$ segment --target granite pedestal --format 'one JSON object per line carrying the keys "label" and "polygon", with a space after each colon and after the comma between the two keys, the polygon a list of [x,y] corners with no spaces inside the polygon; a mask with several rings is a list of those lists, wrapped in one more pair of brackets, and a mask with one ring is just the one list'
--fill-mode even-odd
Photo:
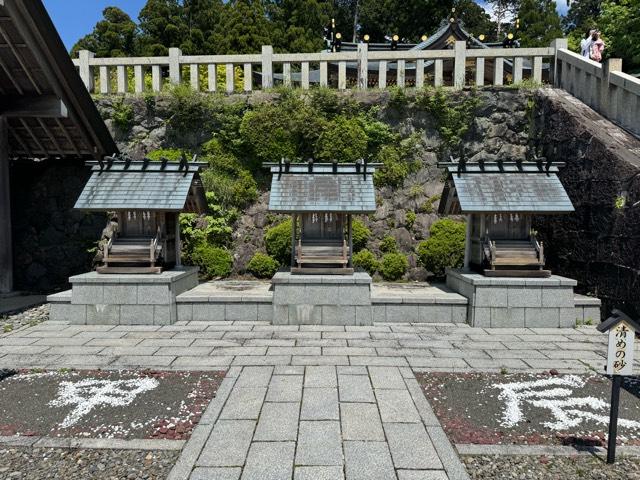
{"label": "granite pedestal", "polygon": [[74,324],[141,325],[168,325],[177,322],[176,296],[198,285],[197,267],[184,267],[163,272],[159,274],[100,274],[93,272],[71,277],[68,281],[73,285],[70,291],[48,297],[51,304],[50,319],[69,321]]}
{"label": "granite pedestal", "polygon": [[532,278],[488,277],[467,271],[450,269],[447,273],[447,286],[468,299],[467,322],[474,327],[489,327],[494,328],[509,327],[546,328],[553,327],[570,328],[583,321],[585,308],[589,309],[595,323],[599,323],[599,299],[592,299],[587,307],[583,301],[577,302],[574,293],[574,287],[578,284],[575,280],[555,275],[548,278]]}
{"label": "granite pedestal", "polygon": [[372,279],[368,274],[357,272],[351,275],[293,275],[287,272],[279,272],[272,278],[273,290],[273,324],[280,325],[298,325],[302,324],[325,325],[373,325],[373,316],[371,296],[371,287]]}

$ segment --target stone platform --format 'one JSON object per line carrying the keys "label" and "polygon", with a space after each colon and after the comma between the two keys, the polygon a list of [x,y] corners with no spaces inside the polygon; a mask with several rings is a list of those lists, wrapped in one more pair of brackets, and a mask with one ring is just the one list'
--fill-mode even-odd
{"label": "stone platform", "polygon": [[273,324],[282,325],[373,325],[373,312],[371,298],[371,290],[372,278],[366,273],[357,272],[351,275],[296,275],[286,272],[279,272],[272,278],[273,290]]}
{"label": "stone platform", "polygon": [[[210,281],[178,296],[176,300],[178,305],[178,317],[180,321],[204,321],[208,322],[227,321],[273,321],[274,305],[273,300],[274,294],[271,282],[249,281]],[[456,323],[465,322],[467,299],[451,290],[444,285],[432,285],[425,283],[371,283],[370,288],[370,298],[373,318],[372,322]],[[289,293],[301,297],[307,295],[300,292],[305,288],[293,282]],[[332,297],[328,298],[332,303],[325,306],[337,306],[337,301]],[[295,275],[294,282],[301,276]],[[346,295],[343,289],[339,294]],[[340,284],[326,284],[335,286]]]}
{"label": "stone platform", "polygon": [[175,323],[178,319],[176,300],[176,296],[198,286],[197,267],[184,267],[156,274],[101,274],[94,272],[70,277],[69,282],[73,285],[71,290],[46,297],[51,304],[50,319],[56,321],[68,321],[73,324],[104,325],[167,325]]}
{"label": "stone platform", "polygon": [[574,288],[578,284],[575,280],[555,275],[548,278],[536,278],[488,277],[467,271],[450,269],[447,273],[447,286],[469,299],[466,322],[473,327],[510,328],[526,327],[531,328],[570,328],[589,320],[594,324],[600,323],[600,299],[574,295]]}

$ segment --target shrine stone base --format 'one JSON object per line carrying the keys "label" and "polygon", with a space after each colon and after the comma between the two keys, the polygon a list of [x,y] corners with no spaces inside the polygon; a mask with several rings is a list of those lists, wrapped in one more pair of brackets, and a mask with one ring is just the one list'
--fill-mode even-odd
{"label": "shrine stone base", "polygon": [[279,272],[272,278],[273,294],[273,325],[373,325],[373,311],[371,297],[371,289],[372,279],[368,274],[359,272],[348,275],[293,275],[288,272]]}
{"label": "shrine stone base", "polygon": [[103,325],[167,325],[175,323],[178,319],[176,303],[176,296],[198,286],[198,271],[197,267],[175,268],[158,274],[101,274],[94,272],[70,277],[69,282],[73,285],[71,290],[50,296],[46,299],[51,303],[50,319],[68,321],[74,324]]}
{"label": "shrine stone base", "polygon": [[576,296],[573,288],[578,284],[575,280],[555,275],[548,278],[536,278],[486,277],[480,274],[461,270],[448,269],[447,274],[447,286],[468,299],[467,323],[474,327],[507,328],[571,328],[586,321],[592,321],[594,325],[600,323],[600,301],[595,298]]}

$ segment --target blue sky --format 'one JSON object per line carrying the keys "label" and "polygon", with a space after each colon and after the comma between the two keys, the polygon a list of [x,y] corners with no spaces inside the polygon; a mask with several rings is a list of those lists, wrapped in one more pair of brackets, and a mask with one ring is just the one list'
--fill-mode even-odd
{"label": "blue sky", "polygon": [[[92,30],[94,25],[101,19],[103,9],[108,6],[117,6],[126,12],[136,21],[139,12],[147,0],[44,0],[44,3],[66,46],[70,49],[77,40]],[[558,7],[558,11],[562,14],[566,13],[567,7],[566,0],[556,0]],[[484,0],[475,0],[484,7]]]}

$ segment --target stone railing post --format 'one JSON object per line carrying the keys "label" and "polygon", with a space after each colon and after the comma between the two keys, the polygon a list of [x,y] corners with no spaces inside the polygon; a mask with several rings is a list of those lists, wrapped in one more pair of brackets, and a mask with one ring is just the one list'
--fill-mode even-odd
{"label": "stone railing post", "polygon": [[622,59],[615,58],[611,58],[604,61],[602,65],[602,74],[600,86],[600,99],[599,97],[600,113],[604,116],[613,119],[616,114],[615,109],[616,99],[612,98],[616,93],[615,86],[612,90],[610,87],[610,73],[616,71],[622,71]]}
{"label": "stone railing post", "polygon": [[561,81],[561,77],[562,73],[559,60],[558,59],[558,49],[568,49],[568,40],[565,38],[558,38],[560,39],[555,39],[551,42],[550,47],[554,49],[554,55],[550,62],[549,83],[559,88]]}
{"label": "stone railing post", "polygon": [[181,71],[180,58],[182,55],[182,51],[178,48],[169,48],[169,78],[171,83],[178,86],[181,82]]}
{"label": "stone railing post", "polygon": [[273,87],[273,47],[270,45],[262,46],[262,56],[261,60],[262,66],[262,89],[268,89]]}
{"label": "stone railing post", "polygon": [[357,51],[358,53],[358,89],[366,90],[368,86],[368,44],[364,43],[359,43]]}
{"label": "stone railing post", "polygon": [[89,92],[92,94],[95,88],[95,83],[93,73],[93,69],[90,64],[90,60],[94,58],[95,54],[87,50],[79,50],[79,73],[82,80]]}
{"label": "stone railing post", "polygon": [[455,41],[454,52],[455,57],[454,64],[454,89],[460,89],[464,88],[465,84],[466,75],[465,71],[466,67],[466,41]]}

